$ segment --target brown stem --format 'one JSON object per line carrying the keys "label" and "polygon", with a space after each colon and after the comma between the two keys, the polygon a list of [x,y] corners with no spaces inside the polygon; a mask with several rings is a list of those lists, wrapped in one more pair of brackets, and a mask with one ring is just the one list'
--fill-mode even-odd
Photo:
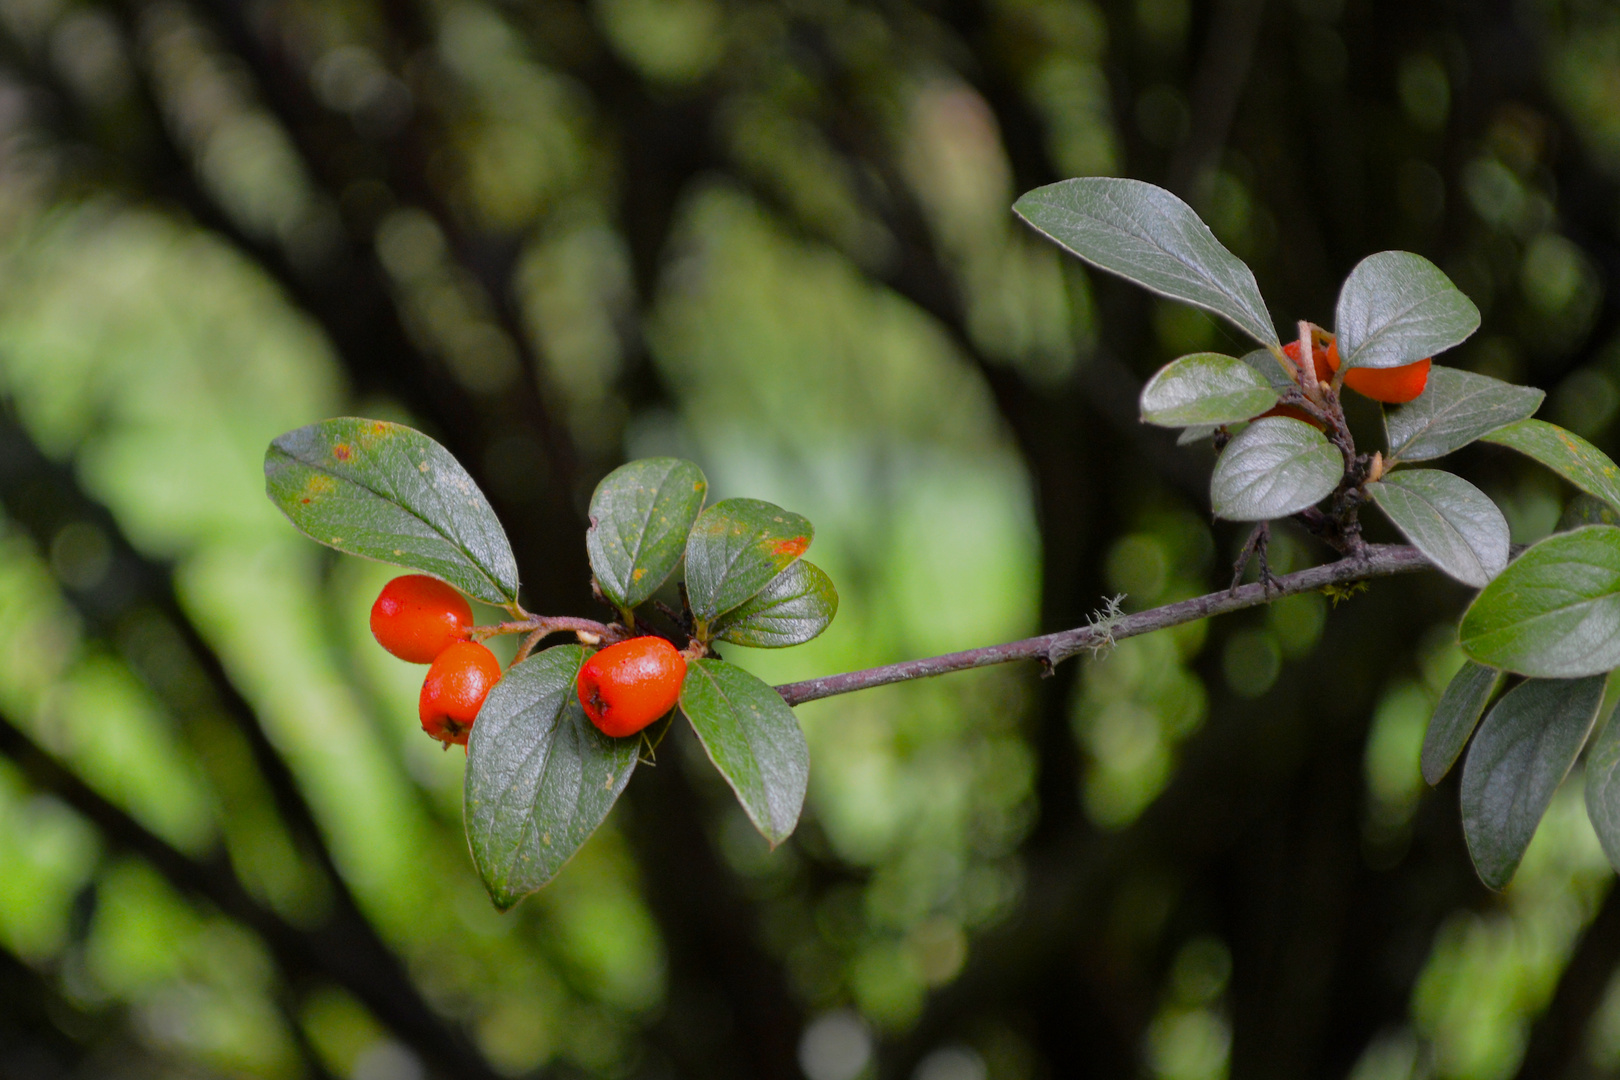
{"label": "brown stem", "polygon": [[1089,649],[1101,648],[1122,639],[1258,605],[1279,598],[1349,582],[1418,571],[1431,564],[1415,547],[1403,545],[1366,545],[1360,558],[1345,559],[1275,578],[1268,589],[1264,582],[1221,591],[1095,624],[1009,643],[812,679],[775,687],[789,705],[893,683],[1022,660],[1035,660],[1054,665]]}

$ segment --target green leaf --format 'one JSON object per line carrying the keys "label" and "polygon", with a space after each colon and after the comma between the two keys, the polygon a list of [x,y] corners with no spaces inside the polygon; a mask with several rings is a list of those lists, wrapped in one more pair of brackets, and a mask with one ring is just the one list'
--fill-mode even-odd
{"label": "green leaf", "polygon": [[1028,192],[1015,203],[1014,210],[1034,228],[1085,261],[1130,280],[1152,292],[1197,306],[1226,318],[1263,345],[1281,344],[1251,270],[1221,244],[1188,204],[1162,188],[1136,180],[1101,177],[1071,179]]}
{"label": "green leaf", "polygon": [[637,761],[641,738],[612,739],[591,725],[578,702],[575,679],[589,652],[576,644],[550,648],[510,668],[486,699],[470,734],[464,786],[464,824],[475,864],[496,907],[504,911],[547,883],[601,824],[626,785]]}
{"label": "green leaf", "polygon": [[1616,713],[1612,713],[1587,752],[1584,773],[1586,803],[1588,815],[1611,866],[1620,868],[1620,724],[1615,723]]}
{"label": "green leaf", "polygon": [[783,571],[755,596],[720,617],[713,628],[716,639],[756,648],[781,648],[809,641],[827,628],[838,610],[838,596],[831,580],[822,570],[806,560],[800,559]]}
{"label": "green leaf", "polygon": [[1503,672],[1466,660],[1444,691],[1426,730],[1421,752],[1422,775],[1428,784],[1437,785],[1449,771],[1465,747],[1489,701],[1503,681]]}
{"label": "green leaf", "polygon": [[686,583],[690,608],[700,623],[700,634],[712,620],[750,599],[804,553],[813,538],[813,528],[806,518],[759,499],[736,498],[721,501],[699,515],[687,542]]}
{"label": "green leaf", "polygon": [[1507,565],[1510,537],[1505,516],[1485,494],[1462,478],[1441,470],[1421,469],[1397,471],[1366,487],[1369,494],[1407,539],[1441,570],[1465,584],[1481,589]]}
{"label": "green leaf", "polygon": [[1183,446],[1209,438],[1213,435],[1219,425],[1195,425],[1185,428],[1178,436],[1176,445]]}
{"label": "green leaf", "polygon": [[1508,885],[1549,803],[1583,746],[1603,698],[1605,677],[1596,675],[1578,679],[1529,679],[1505,695],[1480,724],[1464,765],[1461,793],[1463,823],[1469,851],[1482,882],[1496,890]]}
{"label": "green leaf", "polygon": [[696,464],[676,458],[651,458],[630,462],[614,470],[598,484],[589,507],[590,526],[586,539],[591,568],[604,595],[620,608],[633,608],[651,597],[680,563],[691,527],[698,517],[707,492],[707,481]]}
{"label": "green leaf", "polygon": [[1240,359],[1258,373],[1268,384],[1278,391],[1279,395],[1299,386],[1283,368],[1276,355],[1267,349],[1257,349],[1245,354]]}
{"label": "green leaf", "polygon": [[1140,395],[1142,421],[1164,427],[1230,423],[1250,419],[1275,405],[1279,395],[1251,366],[1234,357],[1206,352],[1182,357],[1165,366],[1150,379]]}
{"label": "green leaf", "polygon": [[437,576],[473,598],[504,607],[516,603],[519,585],[516,563],[507,537],[484,495],[454,457],[434,440],[404,425],[360,418],[336,418],[291,431],[274,440],[265,456],[266,493],[298,529],[315,540],[337,550],[419,570]]}
{"label": "green leaf", "polygon": [[1502,428],[1485,437],[1486,441],[1509,447],[1532,458],[1558,474],[1582,490],[1620,509],[1620,468],[1603,452],[1582,437],[1545,421],[1526,419]]}
{"label": "green leaf", "polygon": [[1353,269],[1341,288],[1335,315],[1338,351],[1346,367],[1389,368],[1411,363],[1437,354],[1466,340],[1481,325],[1478,308],[1431,262],[1410,252],[1387,251],[1366,257]]}
{"label": "green leaf", "polygon": [[1463,652],[1480,663],[1532,676],[1566,678],[1603,673],[1620,666],[1620,528],[1598,525],[1551,536],[1521,554],[1479,594],[1464,615],[1458,630]]}
{"label": "green leaf", "polygon": [[1313,505],[1334,490],[1343,475],[1343,456],[1315,427],[1289,417],[1269,417],[1254,421],[1230,442],[1217,461],[1211,481],[1212,502],[1217,516],[1236,521],[1256,521],[1284,517]]}
{"label": "green leaf", "polygon": [[1509,384],[1495,379],[1436,365],[1432,366],[1425,392],[1410,403],[1386,410],[1385,415],[1389,460],[1425,461],[1446,455],[1506,425],[1533,414],[1545,396],[1541,390]]}
{"label": "green leaf", "polygon": [[704,658],[690,662],[681,692],[680,705],[713,763],[733,789],[750,820],[773,847],[792,834],[800,814],[807,785],[809,759],[808,748],[795,716],[775,689],[740,668],[720,660]]}

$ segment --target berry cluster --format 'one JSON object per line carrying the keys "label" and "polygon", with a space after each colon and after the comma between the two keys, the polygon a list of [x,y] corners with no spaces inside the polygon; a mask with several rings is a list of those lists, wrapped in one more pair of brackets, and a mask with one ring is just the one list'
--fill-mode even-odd
{"label": "berry cluster", "polygon": [[452,587],[432,577],[417,574],[398,577],[387,583],[371,609],[370,627],[378,642],[393,655],[409,662],[430,664],[419,699],[419,715],[424,731],[447,746],[454,742],[465,746],[472,725],[490,689],[502,677],[499,661],[487,647],[470,639],[474,624],[470,602]]}
{"label": "berry cluster", "polygon": [[[472,726],[491,688],[501,679],[500,663],[488,648],[474,640],[473,614],[468,600],[448,584],[426,575],[405,575],[388,582],[371,609],[370,627],[377,640],[389,653],[409,662],[431,664],[418,701],[422,729],[446,745],[466,744]],[[618,642],[595,653],[583,664],[576,681],[577,696],[589,720],[606,735],[619,738],[635,734],[675,708],[686,671],[686,658],[667,639],[643,635]],[[480,633],[500,632],[500,628],[487,628]]]}

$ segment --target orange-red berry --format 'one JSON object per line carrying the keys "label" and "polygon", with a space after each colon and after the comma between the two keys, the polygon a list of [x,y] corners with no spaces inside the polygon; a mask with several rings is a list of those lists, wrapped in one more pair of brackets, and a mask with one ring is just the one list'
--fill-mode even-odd
{"label": "orange-red berry", "polygon": [[431,663],[452,643],[466,639],[473,624],[472,610],[468,601],[450,585],[426,575],[406,575],[394,579],[385,586],[371,610],[370,627],[378,642],[393,655],[413,663]]}
{"label": "orange-red berry", "polygon": [[[1396,404],[1410,402],[1424,392],[1432,361],[1430,357],[1412,363],[1392,368],[1353,368],[1345,373],[1344,385],[1362,395],[1380,402]],[[1312,356],[1315,378],[1321,382],[1329,381],[1341,366],[1336,340],[1327,337],[1325,348],[1320,338],[1313,343]],[[1291,341],[1284,345],[1284,353],[1297,364],[1299,360],[1298,341]]]}
{"label": "orange-red berry", "polygon": [[465,745],[471,728],[490,690],[501,677],[500,661],[482,644],[457,640],[444,649],[433,662],[424,681],[419,701],[419,715],[424,732],[448,745],[453,742]]}
{"label": "orange-red berry", "polygon": [[623,737],[638,732],[670,711],[677,703],[686,669],[686,660],[675,647],[660,637],[644,636],[630,639],[603,649],[591,656],[581,668],[576,681],[578,697],[588,717],[605,735]]}
{"label": "orange-red berry", "polygon": [[[1425,358],[1413,363],[1391,368],[1353,368],[1346,372],[1344,385],[1373,400],[1396,404],[1410,402],[1424,392],[1432,363],[1432,358]],[[1340,362],[1336,341],[1330,343],[1325,353],[1325,361],[1330,371],[1337,372]]]}

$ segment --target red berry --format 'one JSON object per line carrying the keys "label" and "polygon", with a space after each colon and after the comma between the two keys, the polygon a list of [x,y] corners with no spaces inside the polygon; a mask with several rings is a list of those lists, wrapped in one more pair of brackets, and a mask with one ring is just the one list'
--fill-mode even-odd
{"label": "red berry", "polygon": [[666,640],[651,635],[630,639],[603,649],[589,658],[581,668],[576,682],[578,697],[588,717],[605,735],[623,737],[638,732],[670,711],[677,703],[686,669],[686,661],[680,652]]}
{"label": "red berry", "polygon": [[[1431,358],[1425,358],[1410,364],[1385,369],[1353,368],[1347,372],[1343,381],[1345,386],[1370,399],[1386,403],[1403,403],[1412,401],[1424,391],[1431,366]],[[1339,369],[1340,360],[1336,341],[1322,333],[1313,344],[1313,367],[1317,381],[1328,382]],[[1296,363],[1300,360],[1297,340],[1284,344],[1284,353]],[[1326,346],[1322,346],[1322,338],[1327,338]]]}
{"label": "red berry", "polygon": [[499,661],[489,649],[478,643],[457,640],[445,648],[433,662],[424,681],[419,701],[419,714],[424,731],[445,743],[466,744],[469,732],[489,691],[501,677]]}
{"label": "red berry", "polygon": [[370,627],[378,642],[393,655],[413,663],[430,663],[453,642],[465,640],[473,623],[471,605],[460,593],[446,583],[425,575],[406,575],[394,579],[385,586],[371,610]]}
{"label": "red berry", "polygon": [[[1344,385],[1371,399],[1387,403],[1404,403],[1412,401],[1424,391],[1433,358],[1425,358],[1413,363],[1385,369],[1353,368],[1346,372]],[[1340,364],[1336,341],[1329,345],[1325,359],[1330,369],[1336,373]]]}

